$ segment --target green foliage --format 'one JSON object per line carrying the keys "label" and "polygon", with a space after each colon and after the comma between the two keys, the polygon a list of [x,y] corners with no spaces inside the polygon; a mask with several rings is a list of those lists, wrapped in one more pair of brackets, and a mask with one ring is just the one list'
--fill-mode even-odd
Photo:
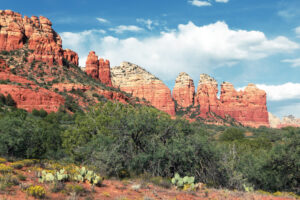
{"label": "green foliage", "polygon": [[49,114],[43,109],[39,110],[33,109],[32,112],[33,115],[38,117],[42,117],[43,118],[47,116]]}
{"label": "green foliage", "polygon": [[63,146],[75,161],[82,162],[94,165],[99,169],[101,173],[111,176],[119,176],[119,172],[123,170],[139,174],[146,172],[150,173],[156,176],[171,177],[176,171],[182,173],[194,175],[195,173],[197,179],[204,182],[210,182],[213,184],[217,184],[222,181],[222,175],[217,168],[218,165],[217,156],[212,147],[208,145],[207,139],[202,132],[195,132],[186,120],[172,120],[170,116],[151,107],[126,105],[118,103],[106,102],[108,103],[101,103],[96,106],[91,108],[85,115],[78,115],[75,121],[75,125],[66,130],[63,136]]}
{"label": "green foliage", "polygon": [[0,106],[3,105],[12,106],[16,106],[16,102],[14,101],[10,94],[9,94],[5,97],[4,95],[0,93]]}
{"label": "green foliage", "polygon": [[220,140],[223,141],[229,141],[240,140],[244,138],[245,137],[244,132],[243,130],[236,128],[228,128],[228,130],[227,128],[221,136],[220,135]]}

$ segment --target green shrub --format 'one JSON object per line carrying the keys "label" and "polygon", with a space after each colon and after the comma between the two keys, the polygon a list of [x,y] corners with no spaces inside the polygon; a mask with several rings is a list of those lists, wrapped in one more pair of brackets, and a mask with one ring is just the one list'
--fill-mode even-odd
{"label": "green shrub", "polygon": [[245,138],[244,131],[238,128],[228,128],[228,130],[227,128],[221,136],[220,134],[220,140],[223,141],[229,141],[240,140]]}

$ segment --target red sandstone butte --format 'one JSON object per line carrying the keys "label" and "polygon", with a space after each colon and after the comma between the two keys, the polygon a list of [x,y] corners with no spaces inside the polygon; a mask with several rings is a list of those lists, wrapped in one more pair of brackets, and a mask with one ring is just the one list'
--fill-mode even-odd
{"label": "red sandstone butte", "polygon": [[137,97],[142,99],[143,98],[150,102],[154,107],[171,115],[175,115],[175,104],[171,96],[171,92],[169,88],[160,80],[156,77],[151,74],[144,69],[136,65],[132,64],[128,62],[124,62],[119,66],[111,69],[112,79],[112,83],[114,87],[118,87],[122,90],[128,93],[132,94],[132,96]]}
{"label": "red sandstone butte", "polygon": [[187,73],[183,72],[181,72],[176,79],[174,88],[173,89],[173,97],[179,106],[184,107],[188,107],[193,105],[194,103],[195,88],[194,83],[192,79]]}
{"label": "red sandstone butte", "polygon": [[246,126],[256,127],[263,126],[269,127],[269,122],[267,109],[266,102],[266,92],[257,88],[254,84],[250,84],[242,91],[236,91],[231,83],[225,82],[221,85],[221,94],[220,98],[222,105],[223,110],[221,111],[222,115],[228,115],[235,119],[239,122]]}
{"label": "red sandstone butte", "polygon": [[197,91],[195,99],[195,106],[201,105],[200,106],[200,116],[204,118],[205,118],[210,114],[208,113],[213,112],[219,116],[221,104],[217,97],[218,89],[218,85],[217,81],[213,78],[206,74],[201,74],[200,77],[198,84]]}
{"label": "red sandstone butte", "polygon": [[90,76],[95,79],[98,79],[99,75],[99,66],[98,57],[95,53],[94,51],[90,51],[86,61],[86,73]]}
{"label": "red sandstone butte", "polygon": [[112,85],[111,79],[110,64],[109,60],[105,60],[104,62],[104,59],[100,58],[99,61],[99,77],[100,81],[106,85],[111,87]]}
{"label": "red sandstone butte", "polygon": [[[0,50],[4,50],[8,51],[15,50],[21,48],[26,44],[30,50],[33,50],[34,52],[28,56],[28,61],[31,62],[34,60],[46,62],[48,65],[52,66],[57,63],[57,64],[62,65],[63,63],[64,51],[62,48],[62,41],[60,37],[52,28],[52,24],[49,19],[42,16],[39,17],[33,16],[30,18],[26,16],[22,18],[21,14],[14,12],[10,10],[0,10]],[[76,63],[75,58],[71,58],[70,62]],[[74,51],[73,54],[77,54]],[[66,59],[70,59],[67,56]]]}
{"label": "red sandstone butte", "polygon": [[105,60],[102,58],[101,57],[98,61],[98,56],[96,55],[94,51],[90,51],[86,61],[86,73],[90,76],[95,79],[98,79],[103,83],[108,86],[112,86],[110,68],[110,64],[109,60]]}

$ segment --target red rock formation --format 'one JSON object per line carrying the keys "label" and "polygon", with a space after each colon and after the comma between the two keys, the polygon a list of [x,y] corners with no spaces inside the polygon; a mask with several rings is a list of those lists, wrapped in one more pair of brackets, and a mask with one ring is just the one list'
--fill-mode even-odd
{"label": "red rock formation", "polygon": [[[64,52],[62,48],[62,42],[60,37],[52,28],[52,23],[46,18],[42,16],[38,17],[33,16],[29,19],[26,15],[22,20],[22,16],[18,13],[8,10],[0,10],[0,50],[8,50],[6,51],[15,50],[21,48],[26,44],[28,44],[28,48],[34,51],[33,53],[29,55],[28,60],[30,62],[36,60],[45,62],[51,66],[57,63],[57,64],[62,65],[63,61]],[[76,58],[72,58],[68,61],[76,63]]]}
{"label": "red rock formation", "polygon": [[98,79],[99,75],[99,66],[98,57],[95,53],[94,51],[90,51],[86,61],[86,73],[90,76],[95,79]]}
{"label": "red rock formation", "polygon": [[99,77],[100,81],[108,86],[112,86],[111,77],[110,68],[110,64],[109,60],[105,60],[104,62],[104,59],[100,58],[99,61]]}
{"label": "red rock formation", "polygon": [[98,61],[98,56],[96,55],[94,51],[91,51],[88,56],[87,60],[86,61],[86,70],[85,68],[86,73],[95,79],[98,79],[103,83],[108,86],[112,86],[110,68],[110,64],[109,60],[105,60],[105,62],[103,58],[100,58]]}
{"label": "red rock formation", "polygon": [[177,104],[182,107],[188,107],[193,105],[194,103],[195,88],[194,83],[192,79],[187,73],[183,72],[179,74],[179,75],[176,79],[174,88],[173,89],[173,97],[175,101],[176,99]]}
{"label": "red rock formation", "polygon": [[77,65],[78,67],[79,61],[78,54],[75,52],[69,49],[65,49],[63,52],[63,57],[71,63]]}
{"label": "red rock formation", "polygon": [[52,87],[55,91],[56,88],[58,91],[64,91],[66,90],[68,92],[74,90],[78,90],[78,89],[84,92],[90,89],[92,87],[81,84],[67,83],[56,83],[58,84],[53,84]]}
{"label": "red rock formation", "polygon": [[63,97],[55,93],[43,88],[33,89],[26,88],[22,86],[14,85],[6,85],[0,84],[0,93],[6,95],[10,94],[16,103],[17,108],[25,109],[26,110],[30,112],[34,109],[38,110],[43,109],[48,112],[57,112],[59,109],[60,105],[63,105],[65,101]]}
{"label": "red rock formation", "polygon": [[22,33],[22,31],[24,32],[24,29],[21,22],[21,26],[19,22],[23,21],[22,20],[22,16],[18,13],[14,13],[13,11],[7,10],[4,11],[0,10],[0,50],[6,50],[8,51],[20,48],[22,48],[24,43],[23,38],[24,40],[24,33]]}
{"label": "red rock formation", "polygon": [[237,92],[234,88],[232,84],[225,81],[221,86],[221,95],[220,99],[222,104],[221,116],[228,115],[235,119],[239,122],[246,126],[250,126],[254,127],[265,126],[269,127],[268,114],[266,104],[266,95],[265,91],[258,89],[254,84],[250,84],[246,87],[244,91]]}
{"label": "red rock formation", "polygon": [[170,89],[160,80],[148,72],[144,69],[136,65],[127,62],[123,62],[120,67],[115,67],[111,69],[112,78],[112,82],[114,87],[118,87],[122,90],[131,94],[135,97],[143,98],[150,102],[153,106],[171,115],[175,115],[175,104],[171,96]]}
{"label": "red rock formation", "polygon": [[200,116],[204,118],[205,118],[211,113],[209,112],[213,112],[219,115],[221,106],[219,101],[217,97],[218,89],[218,85],[217,81],[213,78],[206,74],[201,74],[197,89],[197,93],[195,99],[195,106],[201,105],[200,106]]}
{"label": "red rock formation", "polygon": [[[43,109],[48,112],[54,112],[58,111],[59,107],[64,104],[65,101],[63,97],[47,89],[38,87],[34,82],[26,79],[26,78],[12,74],[7,67],[5,61],[0,59],[0,80],[9,80],[8,84],[0,84],[0,93],[6,95],[10,94],[16,103],[17,108],[21,108],[31,112],[34,108],[38,110]],[[13,83],[17,83],[21,85],[9,84],[9,82]]]}

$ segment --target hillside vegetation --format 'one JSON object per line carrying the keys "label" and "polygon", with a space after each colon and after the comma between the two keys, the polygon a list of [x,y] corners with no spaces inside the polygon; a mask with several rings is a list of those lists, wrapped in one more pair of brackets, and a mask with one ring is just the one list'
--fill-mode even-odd
{"label": "hillside vegetation", "polygon": [[300,128],[284,128],[279,130],[264,128],[256,129],[241,127],[227,127],[202,124],[198,122],[190,123],[182,119],[171,120],[170,116],[154,108],[140,105],[126,105],[119,103],[103,102],[89,108],[87,112],[76,112],[72,115],[62,111],[48,114],[42,110],[34,110],[31,114],[23,110],[12,107],[6,103],[7,97],[2,97],[0,117],[0,155],[8,159],[45,159],[90,166],[98,173],[106,177],[116,177],[120,179],[146,175],[152,177],[162,177],[169,181],[177,172],[182,176],[190,176],[195,177],[195,182],[205,183],[207,187],[235,189],[244,191],[261,190],[272,192],[281,191],[299,193],[300,173]]}

